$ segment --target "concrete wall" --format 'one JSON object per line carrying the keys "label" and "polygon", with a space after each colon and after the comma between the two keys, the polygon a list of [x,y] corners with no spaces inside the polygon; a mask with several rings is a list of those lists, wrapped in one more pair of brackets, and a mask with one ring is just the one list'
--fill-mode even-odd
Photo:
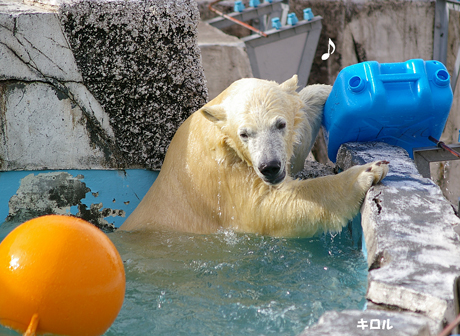
{"label": "concrete wall", "polygon": [[[36,216],[55,213],[73,214],[104,228],[118,227],[141,200],[156,177],[156,173],[145,169],[160,169],[170,141],[179,125],[192,113],[207,101],[207,90],[197,42],[198,10],[195,0],[114,0],[40,0],[34,1],[0,0],[0,190],[0,225],[6,218],[10,224],[24,221]],[[124,169],[121,171],[106,171],[102,173],[96,169]],[[136,172],[132,168],[144,168]]]}
{"label": "concrete wall", "polygon": [[[299,15],[304,8],[311,7],[314,13],[323,17],[323,27],[313,69],[310,78],[310,83],[324,83],[333,84],[337,75],[342,68],[359,62],[374,60],[382,63],[393,62],[401,62],[413,58],[422,58],[427,60],[432,58],[434,11],[434,2],[427,0],[408,1],[404,0],[379,1],[363,0],[342,1],[338,0],[323,1],[319,0],[289,0],[290,8]],[[327,51],[329,37],[336,43],[336,51],[325,61],[321,61],[321,55]]]}
{"label": "concrete wall", "polygon": [[19,1],[0,1],[0,107],[0,170],[35,169],[143,168],[159,169],[170,141],[180,123],[206,102],[207,94],[197,41],[198,8],[193,0],[172,1],[160,0],[143,2],[137,1],[41,0],[27,3]]}
{"label": "concrete wall", "polygon": [[246,52],[244,43],[239,39],[233,36],[225,34],[220,30],[201,21],[198,27],[198,45],[201,51],[202,62],[208,90],[208,96],[209,100],[213,99],[235,81],[242,78],[249,78],[253,77],[251,67],[248,56]]}
{"label": "concrete wall", "polygon": [[[450,162],[432,163],[432,177],[441,187],[446,197],[457,207],[460,195],[460,161],[448,161]],[[454,68],[455,62],[460,45],[460,13],[450,10],[449,15],[448,40],[447,68],[451,74]],[[454,99],[450,115],[449,116],[444,133],[441,139],[447,144],[452,143],[457,143],[459,138],[460,120],[460,81],[454,91]]]}
{"label": "concrete wall", "polygon": [[32,218],[47,214],[62,214],[73,215],[84,219],[105,231],[112,231],[123,224],[126,218],[137,206],[157,177],[158,173],[150,170],[132,169],[128,170],[96,170],[12,171],[0,173],[0,186],[1,190],[0,201],[0,240],[19,224]]}

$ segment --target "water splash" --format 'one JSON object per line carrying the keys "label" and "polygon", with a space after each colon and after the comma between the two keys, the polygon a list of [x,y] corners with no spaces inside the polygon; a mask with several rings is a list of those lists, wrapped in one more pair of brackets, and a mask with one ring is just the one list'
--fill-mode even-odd
{"label": "water splash", "polygon": [[282,239],[249,234],[241,234],[231,230],[222,230],[214,235],[199,235],[165,232],[140,235],[123,233],[123,239],[119,239],[115,233],[113,240],[125,261],[127,288],[125,303],[118,318],[105,336],[134,334],[239,335],[298,335],[305,327],[315,323],[325,310],[361,309],[364,305],[367,280],[367,264],[361,252],[352,248],[351,237],[341,233],[333,237],[329,235],[307,239]]}

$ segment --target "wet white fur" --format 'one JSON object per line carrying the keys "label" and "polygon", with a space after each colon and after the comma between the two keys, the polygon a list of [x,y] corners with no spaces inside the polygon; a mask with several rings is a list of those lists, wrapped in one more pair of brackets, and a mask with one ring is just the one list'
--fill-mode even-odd
{"label": "wet white fur", "polygon": [[[191,116],[178,130],[169,148],[160,175],[140,204],[123,225],[121,230],[134,230],[164,227],[169,229],[200,233],[211,233],[223,228],[230,228],[240,231],[280,236],[310,236],[323,231],[337,231],[357,214],[365,194],[370,187],[384,178],[388,170],[387,164],[383,162],[354,167],[338,175],[303,181],[291,179],[290,173],[300,170],[320,128],[323,106],[332,87],[324,85],[310,85],[297,94],[297,76],[281,84],[258,79],[243,79],[234,83],[217,97]],[[276,186],[266,182],[258,169],[259,163],[271,159],[280,160],[287,177]],[[284,121],[287,127],[280,129],[275,126]],[[247,133],[247,138],[243,139],[240,133]]]}

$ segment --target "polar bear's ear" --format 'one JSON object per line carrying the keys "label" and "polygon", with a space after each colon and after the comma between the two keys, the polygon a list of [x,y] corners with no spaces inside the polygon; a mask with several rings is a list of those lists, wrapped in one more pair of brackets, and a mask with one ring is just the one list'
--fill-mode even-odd
{"label": "polar bear's ear", "polygon": [[296,91],[298,82],[298,78],[297,75],[295,75],[281,84],[280,83],[280,88],[288,93],[293,93]]}
{"label": "polar bear's ear", "polygon": [[211,106],[204,106],[201,110],[201,112],[205,118],[206,118],[212,122],[216,123],[220,121],[221,122],[227,121],[226,120],[226,114],[225,110],[222,106],[218,105],[215,105]]}

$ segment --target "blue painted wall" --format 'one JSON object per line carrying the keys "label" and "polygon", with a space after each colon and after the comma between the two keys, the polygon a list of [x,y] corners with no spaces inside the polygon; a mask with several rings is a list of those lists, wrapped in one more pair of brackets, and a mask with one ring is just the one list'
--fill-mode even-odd
{"label": "blue painted wall", "polygon": [[[152,185],[159,173],[155,171],[136,169],[129,169],[127,170],[67,170],[57,171],[53,170],[31,171],[18,171],[0,172],[0,223],[4,222],[9,212],[9,201],[17,192],[23,179],[31,174],[35,175],[59,172],[65,172],[75,177],[79,176],[79,180],[85,183],[86,187],[90,189],[81,200],[81,203],[86,205],[88,209],[94,204],[98,204],[102,203],[102,208],[118,209],[124,211],[126,217],[118,216],[109,216],[105,218],[108,222],[114,224],[116,228],[121,225],[136,207]],[[70,214],[76,215],[78,211],[77,205],[70,208]]]}

